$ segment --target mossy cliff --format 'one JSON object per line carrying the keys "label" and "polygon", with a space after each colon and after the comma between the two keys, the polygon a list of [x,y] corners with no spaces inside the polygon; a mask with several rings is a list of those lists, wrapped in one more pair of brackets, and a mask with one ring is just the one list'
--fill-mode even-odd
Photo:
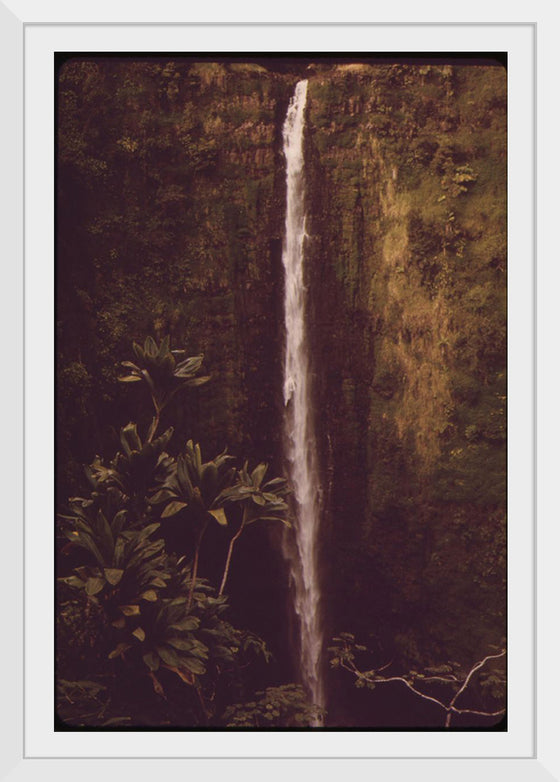
{"label": "mossy cliff", "polygon": [[326,614],[329,627],[354,631],[380,652],[406,658],[471,660],[505,635],[506,275],[505,174],[506,72],[499,66],[437,64],[314,64],[297,72],[258,64],[194,62],[184,59],[76,58],[63,63],[59,73],[58,120],[58,305],[59,483],[62,496],[77,485],[80,463],[114,446],[124,397],[137,391],[118,387],[118,359],[127,357],[131,340],[168,333],[192,353],[203,352],[213,381],[173,413],[178,437],[191,433],[212,453],[227,444],[233,452],[279,463],[281,440],[282,290],[281,246],[284,221],[285,178],[280,129],[297,79],[309,78],[305,144],[307,165],[309,314],[324,501],[323,552]]}
{"label": "mossy cliff", "polygon": [[64,62],[59,73],[58,140],[58,308],[61,420],[60,452],[81,461],[107,445],[119,420],[118,402],[132,392],[117,387],[118,359],[128,357],[132,340],[171,333],[172,343],[186,345],[191,353],[203,353],[214,382],[188,402],[190,412],[178,406],[172,414],[180,435],[189,432],[215,450],[227,443],[231,449],[259,453],[261,458],[272,458],[279,428],[268,420],[274,410],[279,369],[281,308],[276,294],[281,285],[281,248],[283,221],[281,126],[294,79],[283,79],[257,65],[118,60],[80,59]]}
{"label": "mossy cliff", "polygon": [[394,64],[390,65],[346,65],[316,70],[309,87],[307,154],[311,170],[309,262],[318,410],[328,496],[328,549],[339,553],[327,579],[337,627],[349,616],[378,639],[387,634],[398,641],[396,651],[414,656],[425,645],[442,654],[472,654],[504,634],[506,373],[506,223],[505,70],[500,67]]}

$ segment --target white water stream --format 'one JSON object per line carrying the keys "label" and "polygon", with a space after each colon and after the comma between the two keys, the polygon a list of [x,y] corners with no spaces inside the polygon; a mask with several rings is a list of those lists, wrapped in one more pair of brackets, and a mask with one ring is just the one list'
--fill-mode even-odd
{"label": "white water stream", "polygon": [[286,160],[287,202],[283,262],[285,273],[285,316],[286,342],[284,378],[286,453],[295,501],[295,520],[292,540],[286,539],[285,554],[289,562],[295,609],[299,622],[301,650],[301,677],[313,702],[324,707],[324,689],[321,670],[323,641],[320,612],[320,596],[317,554],[317,541],[320,518],[317,458],[310,397],[310,377],[305,318],[305,291],[303,270],[305,230],[304,192],[305,188],[303,142],[304,119],[307,91],[307,80],[299,81],[289,106],[283,129],[283,149]]}

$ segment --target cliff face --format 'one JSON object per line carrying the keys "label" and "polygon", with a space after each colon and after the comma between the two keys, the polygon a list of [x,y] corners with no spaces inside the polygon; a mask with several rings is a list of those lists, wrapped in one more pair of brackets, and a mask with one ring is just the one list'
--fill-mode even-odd
{"label": "cliff face", "polygon": [[308,155],[312,167],[310,201],[311,224],[310,255],[318,413],[329,493],[330,549],[347,552],[328,578],[338,628],[355,611],[354,623],[397,639],[398,651],[414,656],[421,645],[450,644],[456,654],[472,654],[504,634],[505,499],[506,375],[505,70],[498,66],[345,65],[318,71],[310,83]]}
{"label": "cliff face", "polygon": [[[377,649],[414,660],[417,655],[470,660],[504,635],[505,567],[506,270],[505,177],[506,73],[499,67],[435,65],[318,65],[305,71],[309,81],[306,138],[309,215],[307,254],[311,334],[325,507],[323,558],[328,626],[361,634]],[[129,357],[131,340],[166,333],[192,354],[202,352],[214,380],[173,412],[178,438],[193,434],[211,455],[227,445],[235,454],[278,463],[281,438],[282,288],[281,248],[284,218],[285,179],[280,130],[298,74],[275,72],[256,64],[81,58],[65,62],[59,73],[58,134],[58,319],[59,479],[61,496],[74,491],[80,463],[116,446],[114,433],[130,412],[131,390],[117,387],[118,360]]]}

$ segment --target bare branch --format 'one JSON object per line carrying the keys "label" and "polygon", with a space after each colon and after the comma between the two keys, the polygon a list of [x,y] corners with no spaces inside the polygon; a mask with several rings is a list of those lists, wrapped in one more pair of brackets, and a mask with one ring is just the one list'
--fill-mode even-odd
{"label": "bare branch", "polygon": [[454,713],[459,714],[470,714],[487,717],[492,717],[499,716],[505,714],[505,708],[495,712],[486,712],[474,710],[466,709],[459,709],[452,707],[451,709]]}
{"label": "bare branch", "polygon": [[[458,698],[465,690],[475,672],[484,666],[489,660],[501,658],[506,652],[504,648],[500,653],[486,656],[485,658],[477,663],[472,667],[462,685],[453,698],[450,703],[446,719],[446,727],[449,727],[451,719],[452,712],[459,713],[455,708],[455,704]],[[487,716],[495,716],[494,714]]]}
{"label": "bare branch", "polygon": [[470,680],[476,671],[483,667],[488,660],[501,658],[506,653],[504,648],[499,654],[489,655],[482,660],[475,664],[471,669],[461,687],[455,695],[450,704],[450,706],[453,706],[458,698],[468,685]]}
{"label": "bare branch", "polygon": [[450,675],[446,677],[442,676],[422,676],[422,681],[439,681],[447,683],[458,683],[459,679],[454,675]]}
{"label": "bare branch", "polygon": [[[505,649],[495,654],[488,655],[483,659],[474,664],[464,679],[448,704],[417,689],[417,679],[414,680],[414,684],[404,676],[395,676],[385,677],[379,676],[379,672],[389,667],[391,662],[378,669],[364,672],[359,670],[354,662],[352,644],[344,643],[343,653],[339,659],[340,666],[354,675],[358,681],[370,684],[381,684],[393,682],[401,682],[413,693],[424,700],[434,703],[446,712],[445,728],[449,727],[453,714],[461,715],[466,714],[487,717],[496,717],[505,714],[505,709],[492,712],[487,712],[478,710],[457,708],[455,705],[460,695],[465,692],[475,673],[483,667],[488,661],[502,658],[506,653]],[[459,685],[460,680],[455,674],[424,676],[418,677],[423,682],[440,682],[446,684]]]}
{"label": "bare branch", "polygon": [[374,678],[375,683],[386,683],[394,681],[398,681],[402,682],[415,694],[424,699],[435,703],[442,708],[447,711],[448,707],[443,703],[437,699],[431,696],[425,694],[415,688],[406,678],[402,677],[391,677],[387,678]]}

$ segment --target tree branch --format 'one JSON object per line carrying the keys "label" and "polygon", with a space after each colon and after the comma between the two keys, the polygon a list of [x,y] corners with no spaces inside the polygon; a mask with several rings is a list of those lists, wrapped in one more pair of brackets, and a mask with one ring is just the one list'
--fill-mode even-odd
{"label": "tree branch", "polygon": [[[464,692],[475,672],[484,666],[490,659],[498,659],[505,655],[506,651],[504,648],[500,653],[486,656],[485,658],[477,663],[472,667],[462,685],[449,704],[449,708],[446,719],[446,727],[449,727],[451,718],[452,711],[457,711],[454,707],[455,703],[460,695]],[[495,716],[490,714],[487,716]]]}
{"label": "tree branch", "polygon": [[[388,664],[377,670],[363,672],[358,669],[353,660],[352,647],[346,643],[344,650],[351,654],[340,658],[340,666],[350,672],[360,681],[375,684],[380,684],[394,682],[401,682],[413,693],[424,700],[434,703],[446,712],[445,728],[449,728],[453,714],[468,714],[487,717],[495,717],[505,714],[505,708],[491,713],[478,710],[457,708],[455,705],[460,695],[465,692],[475,673],[483,667],[488,661],[502,658],[506,653],[506,649],[502,650],[498,653],[487,656],[473,665],[458,689],[448,704],[419,690],[405,676],[395,676],[385,677],[379,676],[379,670],[384,670]],[[460,684],[457,676],[450,674],[447,676],[435,676],[423,677],[422,681],[438,681],[448,684]]]}
{"label": "tree branch", "polygon": [[475,672],[484,666],[488,660],[500,658],[506,654],[505,650],[503,650],[499,653],[494,655],[489,655],[479,662],[474,665],[469,672],[466,678],[461,687],[455,695],[450,704],[452,707],[458,698],[468,685],[470,680]]}
{"label": "tree branch", "polygon": [[221,584],[218,595],[220,598],[222,595],[227,581],[232,554],[235,543],[238,539],[242,533],[245,526],[246,520],[245,510],[244,515],[238,532],[234,535],[230,541],[225,565]]}

